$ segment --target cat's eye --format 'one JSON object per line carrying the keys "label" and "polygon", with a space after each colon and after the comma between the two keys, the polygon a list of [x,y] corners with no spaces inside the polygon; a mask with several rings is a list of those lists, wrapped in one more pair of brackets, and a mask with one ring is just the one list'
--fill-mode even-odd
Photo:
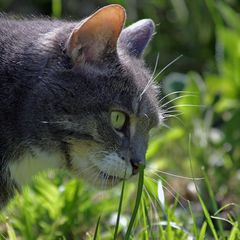
{"label": "cat's eye", "polygon": [[120,111],[112,111],[111,114],[111,123],[114,129],[115,128],[117,130],[121,130],[121,127],[122,129],[126,121],[126,114]]}

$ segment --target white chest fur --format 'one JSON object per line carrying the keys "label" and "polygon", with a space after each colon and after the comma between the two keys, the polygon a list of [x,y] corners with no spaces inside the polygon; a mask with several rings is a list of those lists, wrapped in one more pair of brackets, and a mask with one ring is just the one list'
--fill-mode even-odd
{"label": "white chest fur", "polygon": [[27,183],[31,180],[32,176],[36,175],[38,173],[48,169],[60,167],[63,163],[63,159],[60,153],[54,152],[44,152],[37,148],[33,148],[31,153],[26,153],[19,159],[10,164],[10,169],[12,178],[21,186]]}

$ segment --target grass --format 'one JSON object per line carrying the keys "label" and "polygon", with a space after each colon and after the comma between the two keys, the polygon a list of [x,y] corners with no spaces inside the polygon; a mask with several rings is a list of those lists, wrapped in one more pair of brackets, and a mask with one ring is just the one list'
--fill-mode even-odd
{"label": "grass", "polygon": [[[125,237],[125,240],[129,240],[130,238],[131,233],[133,226],[134,223],[137,215],[141,200],[142,192],[143,192],[144,178],[144,166],[142,165],[140,165],[139,172],[139,178],[138,183],[137,194],[135,203],[133,211],[127,230]],[[123,192],[122,194],[122,199],[123,197]],[[120,215],[120,212],[119,213]]]}
{"label": "grass", "polygon": [[[240,93],[240,41],[239,14],[222,1],[217,4],[212,0],[205,0],[214,22],[214,37],[216,49],[215,70],[208,71],[213,66],[207,66],[205,74],[190,71],[184,74],[170,74],[162,80],[162,92],[166,94],[162,99],[162,104],[168,112],[165,125],[169,128],[158,129],[153,132],[147,154],[148,166],[141,170],[138,182],[123,182],[123,185],[108,191],[99,192],[80,180],[76,179],[61,171],[50,171],[36,177],[30,185],[25,187],[22,193],[14,198],[1,213],[0,222],[0,239],[20,240],[85,239],[99,239],[103,240],[118,239],[159,239],[164,240],[217,239],[236,240],[240,239],[240,207],[239,202],[240,194],[239,185],[240,153],[239,149]],[[52,0],[52,15],[57,18],[61,17],[62,8],[61,1]],[[200,182],[192,179],[196,176],[204,176]],[[184,177],[179,177],[173,173],[181,173]],[[191,140],[189,144],[189,136],[191,132]],[[178,90],[179,82],[182,87]],[[167,170],[170,174],[163,172]]]}
{"label": "grass", "polygon": [[[218,221],[227,221],[231,224],[231,229],[220,229],[218,224],[213,224],[214,219],[205,204],[199,192],[197,192],[198,201],[192,202],[188,201],[184,209],[179,205],[177,196],[172,204],[165,202],[163,207],[160,203],[161,201],[156,190],[160,186],[157,186],[147,178],[145,180],[146,184],[144,184],[144,169],[142,166],[139,176],[137,190],[134,183],[123,182],[120,196],[118,187],[109,192],[105,192],[99,195],[94,189],[89,190],[89,186],[75,179],[69,180],[66,179],[65,173],[53,172],[36,177],[31,186],[26,188],[21,195],[18,195],[1,214],[1,239],[47,239],[124,239],[177,239],[226,239],[231,240],[240,239],[240,234],[239,221],[231,217],[219,218]],[[196,211],[193,206],[199,202],[201,206],[201,210]],[[209,201],[216,202],[212,193]],[[148,188],[147,192],[142,189]],[[212,188],[208,182],[208,187]]]}

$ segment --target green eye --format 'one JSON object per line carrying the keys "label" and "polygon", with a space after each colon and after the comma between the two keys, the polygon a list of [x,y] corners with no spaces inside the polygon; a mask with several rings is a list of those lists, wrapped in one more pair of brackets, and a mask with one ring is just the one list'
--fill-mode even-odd
{"label": "green eye", "polygon": [[124,125],[126,121],[126,114],[122,113],[124,112],[118,111],[112,111],[111,114],[111,123],[114,128],[118,130],[120,130]]}

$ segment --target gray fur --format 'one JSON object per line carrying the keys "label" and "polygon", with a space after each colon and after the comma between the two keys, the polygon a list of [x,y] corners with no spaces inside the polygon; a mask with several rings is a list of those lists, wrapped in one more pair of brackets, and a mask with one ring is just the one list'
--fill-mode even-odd
{"label": "gray fur", "polygon": [[[138,113],[134,112],[132,102],[141,94],[149,80],[150,74],[142,59],[127,53],[124,48],[126,39],[121,41],[115,51],[106,52],[98,62],[75,65],[65,52],[65,45],[70,34],[77,23],[61,21],[40,19],[26,20],[16,20],[1,16],[0,21],[0,125],[0,204],[4,204],[13,195],[15,184],[10,175],[9,166],[12,162],[20,161],[22,155],[31,151],[33,146],[45,151],[49,150],[59,152],[64,156],[67,168],[71,168],[71,155],[69,151],[70,145],[68,139],[74,139],[91,142],[100,146],[105,151],[115,151],[120,154],[131,152],[131,159],[144,159],[147,143],[148,130],[158,122],[156,93],[153,86],[149,87],[138,103]],[[109,112],[111,107],[119,106],[131,114],[143,120],[138,122],[134,136],[130,139],[129,132],[129,126],[126,127],[123,139],[113,130],[109,121]],[[124,156],[125,161],[130,161],[128,155]],[[144,115],[149,119],[144,121]]]}

